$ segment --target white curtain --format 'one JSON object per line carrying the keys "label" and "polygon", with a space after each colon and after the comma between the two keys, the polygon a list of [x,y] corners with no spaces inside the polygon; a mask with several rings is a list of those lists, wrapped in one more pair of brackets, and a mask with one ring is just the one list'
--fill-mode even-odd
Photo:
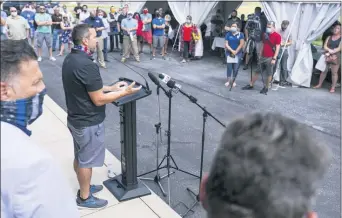
{"label": "white curtain", "polygon": [[[208,16],[210,12],[215,6],[218,2],[219,1],[196,0],[198,1],[185,0],[183,1],[176,2],[174,1],[168,1],[169,6],[175,18],[178,22],[178,23],[182,24],[186,21],[186,17],[189,15],[193,16],[192,17],[192,22],[197,25],[199,34],[201,35],[200,26],[205,20]],[[203,55],[203,42],[202,35],[200,39],[196,44],[195,53],[196,58],[197,57],[202,57]]]}
{"label": "white curtain", "polygon": [[310,87],[313,67],[313,61],[311,47],[311,43],[317,38],[339,18],[340,12],[341,4],[325,3],[313,3],[309,4],[302,4],[302,17],[299,28],[300,29],[296,45],[297,54],[295,62],[290,77],[290,81],[295,84],[306,87]]}
{"label": "white curtain", "polygon": [[281,2],[261,2],[264,11],[268,19],[275,21],[277,27],[279,28],[282,20],[290,20],[290,25],[294,25],[291,31],[293,41],[293,45],[289,49],[288,69],[290,70],[289,81],[297,85],[306,87],[310,87],[313,64],[313,58],[310,44],[317,38],[338,19],[340,12],[341,4],[337,3],[323,3],[301,2],[299,12],[296,18],[294,18],[298,4],[299,3]]}

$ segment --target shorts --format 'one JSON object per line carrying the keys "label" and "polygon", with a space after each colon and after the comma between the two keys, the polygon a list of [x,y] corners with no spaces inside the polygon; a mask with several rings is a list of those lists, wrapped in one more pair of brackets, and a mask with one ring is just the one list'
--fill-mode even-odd
{"label": "shorts", "polygon": [[103,122],[97,125],[92,126],[88,127],[78,128],[73,127],[68,121],[68,127],[72,135],[74,144],[74,155],[76,162],[77,160],[79,168],[85,168],[102,167],[104,163],[105,157],[105,130]]}
{"label": "shorts", "polygon": [[259,72],[263,74],[261,75],[269,76],[273,76],[274,70],[274,66],[276,65],[271,64],[272,60],[272,58],[268,58],[262,57],[260,59],[259,68],[261,68],[261,72]]}
{"label": "shorts", "polygon": [[30,39],[36,38],[35,37],[35,29],[34,28],[30,28]]}
{"label": "shorts", "polygon": [[37,32],[37,36],[36,34],[37,40],[37,46],[38,48],[42,48],[44,40],[46,42],[46,46],[49,48],[51,48],[52,42],[51,43],[52,39],[52,34],[50,33],[43,33]]}
{"label": "shorts", "polygon": [[153,47],[156,48],[157,48],[159,44],[160,47],[163,47],[164,45],[164,41],[165,43],[164,38],[164,36],[157,36],[153,35]]}
{"label": "shorts", "polygon": [[149,31],[143,31],[142,34],[143,39],[149,44],[152,44],[152,31],[151,30]]}
{"label": "shorts", "polygon": [[143,42],[143,37],[141,36],[137,36],[137,42]]}

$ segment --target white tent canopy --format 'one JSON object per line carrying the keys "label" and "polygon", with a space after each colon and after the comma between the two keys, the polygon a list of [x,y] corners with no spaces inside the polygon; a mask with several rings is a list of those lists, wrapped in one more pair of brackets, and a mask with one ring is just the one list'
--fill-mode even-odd
{"label": "white tent canopy", "polygon": [[[310,44],[317,38],[340,17],[341,2],[316,2],[304,1],[299,3],[275,1],[269,2],[265,2],[261,1],[262,7],[268,19],[275,21],[277,27],[279,28],[282,20],[289,20],[293,28],[289,27],[291,31],[293,43],[289,51],[289,56],[288,67],[291,72],[289,80],[294,84],[306,87],[310,87],[312,73],[313,63],[311,48]],[[152,6],[150,10],[155,8],[164,7],[156,5],[167,2],[174,15],[175,19],[180,23],[184,23],[187,15],[191,15],[194,23],[199,26],[203,23],[208,24],[208,21],[218,8],[220,8],[225,19],[227,19],[232,10],[236,9],[243,1],[215,1],[199,0],[195,1],[187,0],[177,2],[170,0],[161,2],[159,1],[150,1]],[[130,2],[130,10],[140,11],[147,1]],[[203,52],[203,41],[199,41],[196,45],[196,50],[200,51],[202,54],[194,54],[197,56],[202,56]],[[295,15],[298,8],[299,12]]]}

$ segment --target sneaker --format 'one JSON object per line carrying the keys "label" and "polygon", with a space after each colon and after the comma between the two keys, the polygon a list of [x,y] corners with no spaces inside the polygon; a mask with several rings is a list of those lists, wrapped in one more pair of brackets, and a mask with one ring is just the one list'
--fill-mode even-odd
{"label": "sneaker", "polygon": [[140,59],[136,59],[136,62],[140,63]]}
{"label": "sneaker", "polygon": [[121,61],[123,63],[127,62],[126,61],[126,58],[122,58]]}
{"label": "sneaker", "polygon": [[50,57],[49,60],[51,61],[55,61],[57,60],[53,57]]}
{"label": "sneaker", "polygon": [[248,66],[244,66],[243,69],[243,70],[247,70],[248,68]]}
{"label": "sneaker", "polygon": [[108,201],[95,197],[91,194],[90,195],[86,200],[82,200],[80,197],[79,193],[78,193],[76,201],[78,207],[83,208],[93,209],[97,209],[102,208],[108,205]]}
{"label": "sneaker", "polygon": [[184,59],[180,62],[182,63],[186,63],[186,60]]}
{"label": "sneaker", "polygon": [[260,94],[264,94],[267,95],[268,89],[266,87],[262,87],[264,88],[260,91]]}
{"label": "sneaker", "polygon": [[286,82],[280,82],[279,84],[279,88],[286,88]]}
{"label": "sneaker", "polygon": [[242,86],[242,90],[250,90],[254,88],[254,87],[249,84],[247,85],[243,87]]}
{"label": "sneaker", "polygon": [[38,57],[38,60],[36,61],[41,62],[42,61],[42,57]]}

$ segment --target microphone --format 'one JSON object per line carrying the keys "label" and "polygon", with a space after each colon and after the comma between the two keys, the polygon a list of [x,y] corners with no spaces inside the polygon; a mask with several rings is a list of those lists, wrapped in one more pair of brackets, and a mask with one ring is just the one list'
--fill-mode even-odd
{"label": "microphone", "polygon": [[166,74],[162,73],[164,74],[159,74],[159,78],[165,83],[166,83],[167,86],[172,89],[175,89],[176,93],[177,92],[181,89],[181,85],[177,84],[174,80],[171,80],[171,77]]}
{"label": "microphone", "polygon": [[158,77],[156,77],[151,73],[149,71],[148,75],[151,80],[158,86],[160,86],[160,83],[158,79],[156,78]]}

